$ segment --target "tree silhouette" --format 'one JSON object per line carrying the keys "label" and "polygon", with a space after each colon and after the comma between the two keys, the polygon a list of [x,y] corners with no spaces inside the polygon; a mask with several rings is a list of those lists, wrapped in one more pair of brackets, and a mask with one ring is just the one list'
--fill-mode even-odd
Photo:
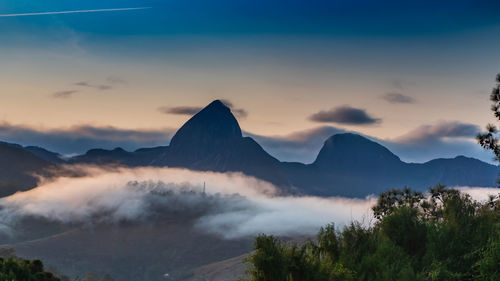
{"label": "tree silhouette", "polygon": [[[479,144],[484,148],[489,149],[493,151],[495,155],[495,160],[500,162],[500,150],[498,134],[498,128],[492,124],[488,124],[486,127],[486,132],[479,133],[477,137]],[[496,79],[496,86],[494,87],[490,96],[490,99],[492,102],[491,110],[493,111],[495,117],[500,121],[500,74],[497,74]]]}

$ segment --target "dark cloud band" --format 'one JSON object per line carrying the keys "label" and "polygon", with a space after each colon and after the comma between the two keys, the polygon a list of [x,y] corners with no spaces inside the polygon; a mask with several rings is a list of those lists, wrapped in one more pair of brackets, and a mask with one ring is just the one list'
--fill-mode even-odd
{"label": "dark cloud band", "polygon": [[0,140],[25,145],[31,145],[40,146],[50,150],[64,154],[80,154],[85,152],[90,149],[97,148],[112,149],[117,147],[121,147],[130,151],[144,147],[151,147],[168,145],[171,137],[175,131],[174,129],[142,130],[123,129],[110,126],[102,127],[97,127],[89,125],[74,126],[68,128],[47,130],[19,125],[12,125],[8,123],[0,123]]}
{"label": "dark cloud band", "polygon": [[[158,108],[158,111],[165,114],[183,115],[187,115],[191,116],[194,115],[203,109],[203,107],[193,106],[181,106],[171,107],[163,106]],[[237,117],[240,118],[245,118],[248,116],[248,112],[245,109],[241,108],[235,108],[233,103],[230,101],[226,99],[220,99],[220,101],[224,103],[227,107],[231,108],[232,113]]]}
{"label": "dark cloud band", "polygon": [[166,114],[185,115],[193,115],[197,113],[203,109],[201,107],[191,106],[179,106],[177,107],[159,107],[158,110],[162,113]]}
{"label": "dark cloud band", "polygon": [[309,119],[314,122],[329,123],[333,123],[353,125],[369,125],[379,123],[381,122],[381,119],[375,118],[371,116],[363,109],[354,108],[346,105],[346,106],[337,107],[329,110],[323,111],[318,112],[310,116]]}

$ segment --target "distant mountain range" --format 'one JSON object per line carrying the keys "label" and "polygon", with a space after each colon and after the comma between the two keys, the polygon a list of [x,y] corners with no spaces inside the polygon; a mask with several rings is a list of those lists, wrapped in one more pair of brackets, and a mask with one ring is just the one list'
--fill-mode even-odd
{"label": "distant mountain range", "polygon": [[267,153],[256,141],[249,137],[243,137],[239,124],[229,108],[217,99],[195,115],[180,128],[172,139],[169,146],[139,149],[131,153],[120,148],[111,150],[93,149],[84,154],[64,160],[59,154],[36,147],[25,147],[9,144],[0,144],[0,167],[7,167],[14,172],[0,173],[0,182],[5,183],[27,184],[24,188],[34,187],[32,173],[40,173],[43,168],[51,168],[60,164],[116,164],[128,166],[160,166],[183,167],[195,170],[225,172],[239,172],[271,182],[281,188],[286,193],[293,193],[323,196],[337,196],[362,197],[392,188],[408,186],[418,190],[423,190],[438,183],[450,186],[466,186],[489,187],[495,186],[500,168],[476,159],[461,156],[451,159],[438,159],[420,164],[402,162],[400,158],[383,146],[360,135],[349,133],[333,135],[326,140],[315,161],[311,164],[292,162],[281,162]]}
{"label": "distant mountain range", "polygon": [[[15,144],[0,142],[0,197],[6,196],[14,193],[18,191],[28,190],[36,186],[37,182],[37,176],[50,176],[57,165],[57,160],[51,158],[49,154],[44,154],[44,150],[33,147],[25,147]],[[45,159],[51,159],[56,161],[47,160]]]}

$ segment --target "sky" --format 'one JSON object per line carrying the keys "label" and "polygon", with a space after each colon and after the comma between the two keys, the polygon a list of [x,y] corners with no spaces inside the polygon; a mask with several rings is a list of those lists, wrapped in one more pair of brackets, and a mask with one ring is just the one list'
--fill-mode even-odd
{"label": "sky", "polygon": [[[494,121],[489,111],[488,96],[500,67],[500,22],[498,1],[414,1],[320,0],[298,1],[259,0],[165,1],[105,0],[97,1],[41,0],[37,1],[3,0],[0,4],[0,139],[30,145],[41,145],[65,154],[81,153],[88,148],[122,146],[130,150],[143,146],[166,145],[174,132],[198,109],[215,99],[224,99],[230,104],[246,134],[253,136],[273,155],[283,160],[312,162],[323,141],[332,133],[354,131],[378,140],[407,161],[425,161],[438,157],[451,157],[462,154],[490,161],[493,156],[476,146],[473,137],[486,124]],[[61,11],[112,10],[65,13]],[[42,15],[16,15],[28,13],[50,13]]]}

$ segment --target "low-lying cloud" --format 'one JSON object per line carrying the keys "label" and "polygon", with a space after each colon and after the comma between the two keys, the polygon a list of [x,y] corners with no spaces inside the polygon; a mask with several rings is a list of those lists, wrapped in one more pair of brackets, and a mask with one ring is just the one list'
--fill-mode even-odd
{"label": "low-lying cloud", "polygon": [[375,118],[369,115],[364,109],[354,108],[347,105],[342,106],[338,107],[332,109],[318,112],[310,116],[309,120],[316,122],[325,123],[334,123],[352,125],[370,125],[380,123],[382,119]]}
{"label": "low-lying cloud", "polygon": [[[26,216],[37,217],[56,222],[73,224],[78,223],[90,224],[119,222],[125,220],[143,221],[156,218],[150,214],[156,212],[165,215],[165,212],[173,212],[180,217],[188,213],[196,213],[195,227],[207,232],[215,234],[227,239],[247,237],[263,233],[279,235],[314,235],[320,227],[332,222],[339,226],[347,224],[354,220],[370,225],[374,220],[370,209],[376,202],[376,198],[372,196],[362,199],[354,199],[338,197],[323,198],[311,196],[280,196],[275,187],[269,183],[238,173],[197,172],[184,169],[166,168],[100,168],[89,166],[72,167],[85,172],[86,176],[76,178],[61,177],[51,181],[42,182],[40,186],[30,191],[17,193],[11,196],[0,199],[0,219],[3,226],[14,225],[17,220]],[[486,198],[486,194],[498,194],[498,189],[461,188],[462,191],[469,192],[475,197]]]}
{"label": "low-lying cloud", "polygon": [[[118,222],[122,220],[146,220],[154,210],[152,206],[159,206],[165,210],[172,208],[181,208],[186,212],[193,210],[207,210],[196,219],[195,226],[205,231],[219,235],[225,238],[238,238],[264,233],[280,235],[307,235],[316,233],[320,227],[332,222],[342,225],[348,223],[353,219],[368,222],[374,198],[360,199],[305,197],[290,197],[278,196],[275,187],[269,183],[237,173],[227,173],[197,172],[184,169],[162,168],[130,168],[104,169],[82,166],[78,168],[86,171],[87,176],[76,178],[62,177],[50,182],[43,183],[35,189],[0,199],[0,217],[3,223],[8,225],[25,216],[33,216],[64,223],[97,223],[103,220],[107,222]],[[203,193],[203,182],[206,182],[206,193]]]}

